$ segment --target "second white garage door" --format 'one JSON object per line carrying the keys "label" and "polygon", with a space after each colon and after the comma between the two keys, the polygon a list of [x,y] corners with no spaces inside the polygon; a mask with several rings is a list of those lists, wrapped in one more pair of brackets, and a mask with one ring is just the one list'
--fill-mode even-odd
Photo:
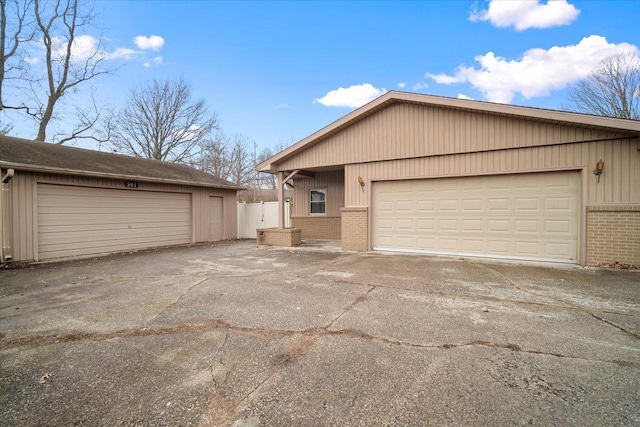
{"label": "second white garage door", "polygon": [[577,262],[578,256],[580,173],[573,172],[558,172],[378,182],[373,183],[372,218],[372,236],[374,249],[519,259],[567,262]]}
{"label": "second white garage door", "polygon": [[108,189],[59,185],[38,184],[37,191],[38,225],[38,251],[39,259],[44,259],[121,251],[158,246],[191,243],[191,194]]}

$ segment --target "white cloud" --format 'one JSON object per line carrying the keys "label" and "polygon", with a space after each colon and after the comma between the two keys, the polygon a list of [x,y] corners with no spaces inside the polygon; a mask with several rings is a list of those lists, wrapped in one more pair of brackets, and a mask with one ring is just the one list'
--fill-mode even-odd
{"label": "white cloud", "polygon": [[[99,59],[109,56],[101,49],[99,40],[89,35],[81,35],[75,37],[71,46],[71,59],[77,61],[83,61],[92,58]],[[68,41],[57,37],[52,37],[52,53],[59,58],[65,57],[67,53]]]}
{"label": "white cloud", "polygon": [[474,100],[474,99],[464,94],[460,93],[457,95],[457,99],[470,100]]}
{"label": "white cloud", "polygon": [[428,88],[429,86],[429,84],[425,82],[420,82],[412,86],[412,89],[415,90],[424,90]]}
{"label": "white cloud", "polygon": [[22,58],[22,62],[23,61],[29,64],[36,64],[39,62],[39,58],[28,56],[30,57],[26,57]]}
{"label": "white cloud", "polygon": [[357,108],[388,92],[383,88],[377,88],[369,83],[365,83],[360,85],[353,85],[347,88],[340,87],[340,88],[330,91],[322,97],[314,100],[314,103],[319,103],[325,106],[332,107],[342,107]]}
{"label": "white cloud", "polygon": [[274,110],[289,108],[290,106],[289,104],[283,103],[281,104],[279,104],[273,107]]}
{"label": "white cloud", "polygon": [[147,61],[143,63],[144,68],[148,68],[155,64],[156,65],[162,65],[163,63],[163,57],[161,56],[155,56],[151,61]]}
{"label": "white cloud", "polygon": [[436,82],[437,83],[442,84],[446,84],[459,83],[463,81],[465,81],[459,76],[451,76],[444,74],[434,74],[426,73],[425,76],[426,78],[430,78]]}
{"label": "white cloud", "polygon": [[402,89],[403,88],[407,85],[406,84],[405,82],[399,82],[398,81],[397,86]]}
{"label": "white cloud", "polygon": [[472,22],[483,21],[490,21],[493,26],[500,27],[509,27],[513,26],[517,31],[521,31],[531,28],[545,28],[570,24],[575,20],[581,11],[565,0],[551,0],[543,3],[539,0],[512,0],[508,1],[500,0],[491,0],[488,9],[478,10],[475,4],[469,17]]}
{"label": "white cloud", "polygon": [[136,46],[140,49],[145,50],[152,50],[156,51],[163,47],[164,43],[164,38],[156,35],[152,35],[148,37],[143,35],[139,35],[134,38],[134,42]]}
{"label": "white cloud", "polygon": [[140,52],[127,48],[116,48],[113,52],[107,55],[107,59],[129,59],[134,56],[140,53]]}
{"label": "white cloud", "polygon": [[480,64],[479,68],[462,65],[457,68],[453,75],[427,73],[426,77],[440,84],[469,83],[481,92],[486,99],[492,102],[510,103],[517,92],[527,99],[538,96],[546,96],[553,90],[559,90],[572,83],[587,76],[602,59],[613,54],[631,51],[638,53],[638,47],[627,43],[616,44],[610,43],[602,36],[593,35],[583,38],[577,45],[555,46],[547,50],[538,48],[527,50],[519,60],[510,60],[497,56],[492,51],[474,58]]}

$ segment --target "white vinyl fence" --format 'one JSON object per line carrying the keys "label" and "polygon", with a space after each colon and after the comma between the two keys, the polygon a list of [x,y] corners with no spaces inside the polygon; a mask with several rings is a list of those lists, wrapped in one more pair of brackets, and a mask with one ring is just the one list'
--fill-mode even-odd
{"label": "white vinyl fence", "polygon": [[[238,238],[256,238],[256,229],[261,228],[271,228],[278,227],[278,202],[270,202],[252,203],[238,202],[237,216],[238,232]],[[285,201],[285,227],[291,227],[291,219],[289,214],[290,210],[290,201]]]}

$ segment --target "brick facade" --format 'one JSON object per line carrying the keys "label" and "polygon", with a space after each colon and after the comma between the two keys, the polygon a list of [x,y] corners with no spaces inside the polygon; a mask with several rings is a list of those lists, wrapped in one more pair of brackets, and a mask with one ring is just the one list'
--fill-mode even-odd
{"label": "brick facade", "polygon": [[616,262],[640,266],[640,205],[628,205],[624,206],[587,206],[586,255],[586,265],[593,266],[603,263],[611,263]]}
{"label": "brick facade", "polygon": [[367,207],[356,207],[352,208],[341,208],[342,220],[342,249],[356,251],[368,251],[368,211]]}
{"label": "brick facade", "polygon": [[309,217],[292,217],[292,223],[293,227],[302,229],[302,239],[316,239],[337,240],[341,240],[341,217],[311,216]]}
{"label": "brick facade", "polygon": [[269,228],[265,229],[257,229],[257,245],[276,246],[284,246],[286,247],[297,246],[301,244],[301,230],[297,228],[287,228],[283,229],[273,228]]}

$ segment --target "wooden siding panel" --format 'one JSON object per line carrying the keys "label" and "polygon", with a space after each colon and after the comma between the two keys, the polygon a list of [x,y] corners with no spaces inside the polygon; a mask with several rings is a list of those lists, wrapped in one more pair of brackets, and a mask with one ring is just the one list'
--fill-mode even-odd
{"label": "wooden siding panel", "polygon": [[[636,148],[637,142],[631,139],[573,144],[558,146],[544,146],[476,153],[428,157],[391,161],[365,163],[345,166],[345,207],[369,206],[369,188],[363,192],[356,188],[358,175],[367,181],[385,179],[402,179],[426,177],[437,177],[566,169],[584,169],[587,176],[587,205],[614,204],[640,204],[640,186],[632,184],[640,181],[640,152]],[[596,163],[601,157],[605,162],[605,168],[598,184],[592,172]]]}
{"label": "wooden siding panel", "polygon": [[[344,207],[345,193],[345,186],[344,173],[341,169],[340,171],[320,172],[316,173],[314,178],[305,178],[293,179],[294,187],[293,208],[292,217],[303,217],[310,216],[309,209],[309,192],[313,189],[327,189],[326,200],[326,217],[340,217],[340,208]],[[360,187],[357,181],[358,175],[356,175],[353,181],[349,185],[355,184],[358,188]]]}
{"label": "wooden siding panel", "polygon": [[607,132],[479,113],[464,112],[433,107],[400,103],[388,106],[315,144],[292,158],[284,161],[278,165],[278,170],[291,170],[394,159],[463,153],[511,148],[541,146],[622,136]]}

